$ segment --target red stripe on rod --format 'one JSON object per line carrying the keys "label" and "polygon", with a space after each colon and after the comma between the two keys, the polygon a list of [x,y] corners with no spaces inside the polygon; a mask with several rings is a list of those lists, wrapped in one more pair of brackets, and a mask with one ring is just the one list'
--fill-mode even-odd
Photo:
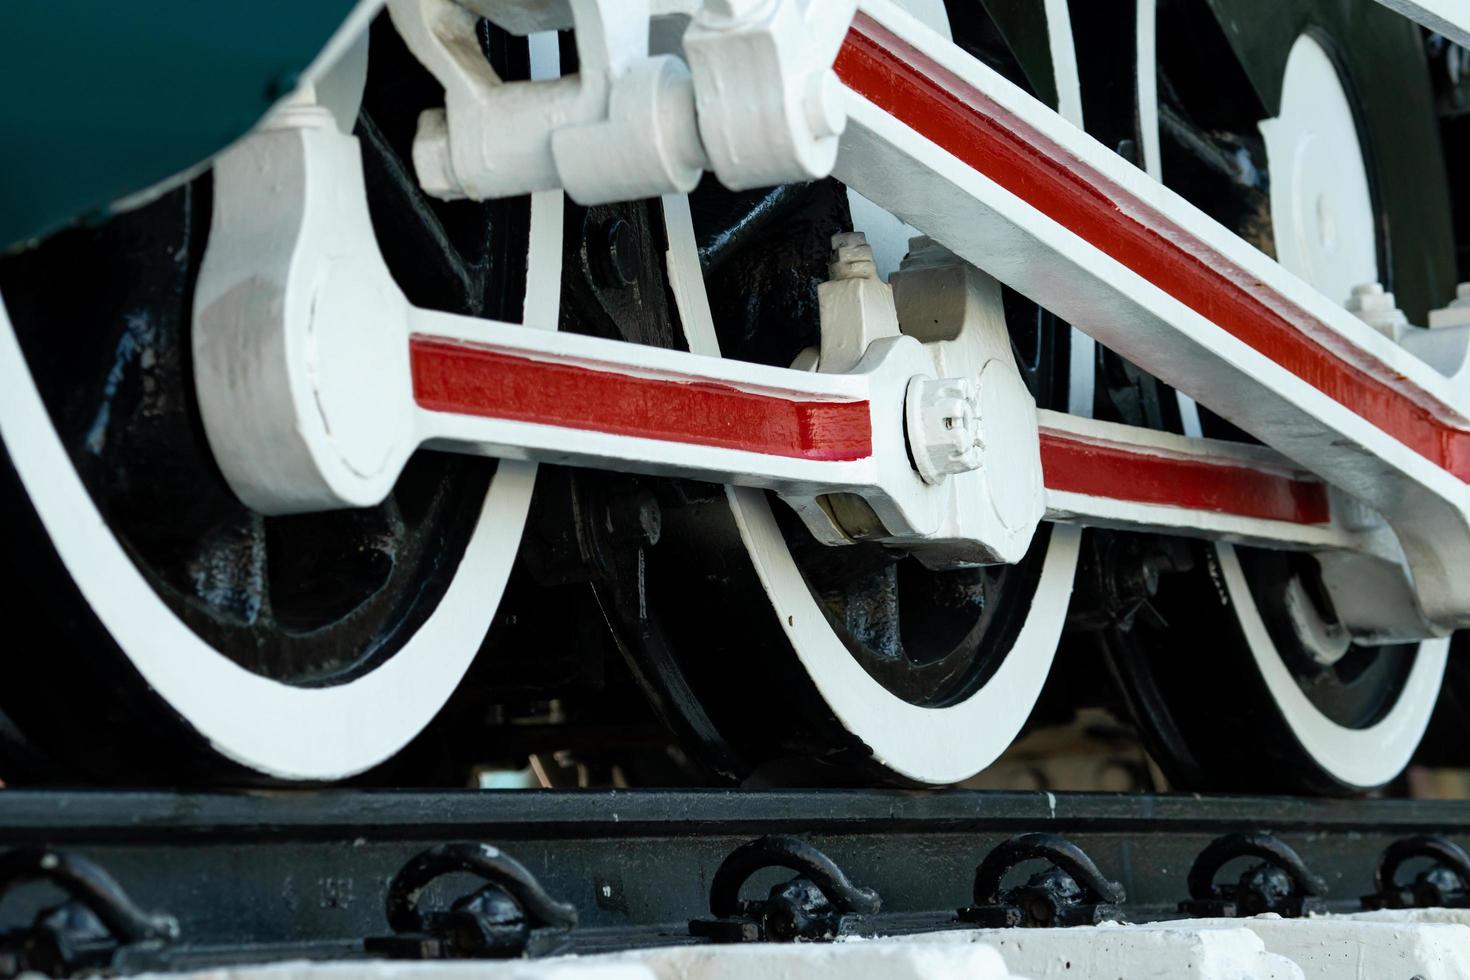
{"label": "red stripe on rod", "polygon": [[745,391],[717,382],[647,378],[571,364],[539,360],[473,345],[415,336],[410,341],[414,400],[429,411],[486,417],[804,459],[834,461],[863,459],[873,454],[868,402],[799,401]]}
{"label": "red stripe on rod", "polygon": [[1094,442],[1045,431],[1041,432],[1041,458],[1046,489],[1145,504],[1157,504],[1306,525],[1327,523],[1331,517],[1326,485],[1313,480],[1299,479],[1233,462],[1215,461],[1180,455],[1161,455],[1132,447]]}
{"label": "red stripe on rod", "polygon": [[1098,173],[984,94],[869,18],[859,14],[837,59],[836,70],[846,85],[906,125],[1309,384],[1460,479],[1470,481],[1470,433],[1444,420],[1454,410],[1409,383],[1396,384],[1369,371],[1389,372],[1320,321],[1261,284],[1166,217]]}

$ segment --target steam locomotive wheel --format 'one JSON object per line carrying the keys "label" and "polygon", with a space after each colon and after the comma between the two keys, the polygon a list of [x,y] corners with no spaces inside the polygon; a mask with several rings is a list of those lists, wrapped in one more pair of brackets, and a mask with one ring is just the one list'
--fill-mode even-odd
{"label": "steam locomotive wheel", "polygon": [[[775,620],[760,649],[782,658],[789,680],[776,683],[792,701],[784,720],[795,721],[803,753],[832,756],[835,762],[921,783],[948,783],[969,777],[996,759],[1020,732],[1046,678],[1058,640],[1075,569],[1077,536],[1072,530],[1041,528],[1026,559],[1014,567],[934,572],[912,558],[861,545],[832,549],[816,543],[778,500],[758,491],[731,487],[725,494],[744,550],[764,595],[751,595],[761,613]],[[1029,315],[1038,320],[1040,396],[1066,397],[1057,379],[1066,351],[1065,327],[1019,301],[1013,318]],[[692,350],[717,353],[719,335],[697,298],[682,313]],[[762,732],[747,732],[737,738],[771,758],[794,746],[770,744]],[[703,687],[706,710],[720,710],[727,681]],[[680,211],[669,208],[670,222],[679,220]]]}
{"label": "steam locomotive wheel", "polygon": [[[422,452],[411,461],[388,500],[372,509],[268,519],[239,504],[215,466],[201,425],[190,369],[191,295],[208,236],[212,184],[208,175],[98,227],[71,230],[0,261],[0,494],[5,499],[8,583],[3,601],[10,637],[0,669],[0,706],[34,750],[57,766],[46,778],[77,771],[117,781],[241,778],[336,780],[361,772],[394,754],[435,716],[482,645],[515,556],[534,483],[535,467]],[[413,181],[409,150],[419,111],[442,100],[442,91],[404,48],[384,16],[332,77],[361,94],[344,113],[361,143],[373,222],[394,277],[415,304],[514,320],[524,307],[555,310],[560,288],[560,194],[489,205],[429,202]],[[483,39],[487,54],[509,78],[529,72],[527,45],[492,32]]]}
{"label": "steam locomotive wheel", "polygon": [[[1171,187],[1335,300],[1345,303],[1356,286],[1384,282],[1414,323],[1454,290],[1450,209],[1422,40],[1417,28],[1373,4],[1352,7],[1302,0],[1284,4],[1234,0],[1143,1],[1139,72],[1142,164]],[[1149,615],[1106,638],[1112,662],[1170,780],[1183,789],[1363,792],[1394,779],[1408,762],[1427,726],[1446,663],[1447,640],[1385,646],[1357,645],[1337,621],[1313,558],[1220,545],[1189,545],[1191,570],[1163,574]],[[1159,417],[1190,434],[1242,439],[1225,421],[1156,385],[1148,387]]]}
{"label": "steam locomotive wheel", "polygon": [[[1015,566],[934,573],[904,554],[873,545],[819,545],[779,498],[758,491],[688,484],[653,486],[662,526],[657,542],[626,545],[620,581],[603,580],[599,592],[632,663],[666,718],[715,774],[731,781],[860,783],[875,780],[938,785],[963,780],[990,764],[1020,732],[1046,679],[1065,615],[1078,553],[1075,531],[1042,526],[1027,558]],[[688,350],[785,366],[819,339],[816,285],[826,278],[833,233],[855,228],[867,234],[885,275],[903,254],[914,231],[832,181],[733,195],[707,180],[694,194],[662,201],[668,295]],[[994,303],[1003,304],[1017,359],[1039,404],[1067,408],[1071,330],[1023,299],[995,288]],[[1050,44],[1030,45],[1044,60],[1021,65],[1002,36],[1047,37],[1044,9],[1034,4],[1001,32],[979,5],[952,5],[948,12],[958,41],[1018,79],[1042,78],[1045,97],[1055,98]],[[948,26],[940,4],[908,5],[934,27]]]}

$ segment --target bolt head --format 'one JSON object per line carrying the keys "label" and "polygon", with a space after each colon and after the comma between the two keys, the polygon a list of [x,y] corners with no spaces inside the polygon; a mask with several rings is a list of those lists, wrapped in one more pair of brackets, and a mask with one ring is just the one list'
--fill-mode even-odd
{"label": "bolt head", "polygon": [[910,425],[909,438],[915,462],[922,477],[930,484],[941,483],[947,476],[976,470],[981,466],[980,415],[975,384],[969,378],[947,378],[943,379],[916,379],[911,383],[908,398],[918,400],[918,432]]}
{"label": "bolt head", "polygon": [[1360,285],[1354,287],[1347,306],[1352,312],[1365,313],[1392,311],[1396,306],[1396,299],[1393,293],[1386,291],[1381,283],[1374,282]]}
{"label": "bolt head", "polygon": [[1408,324],[1406,316],[1397,308],[1394,294],[1385,290],[1381,283],[1375,282],[1355,286],[1345,307],[1362,320],[1397,342],[1402,331]]}

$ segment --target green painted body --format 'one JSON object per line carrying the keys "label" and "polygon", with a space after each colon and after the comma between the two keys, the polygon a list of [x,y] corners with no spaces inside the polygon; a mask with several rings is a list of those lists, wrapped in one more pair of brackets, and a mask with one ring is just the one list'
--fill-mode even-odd
{"label": "green painted body", "polygon": [[0,188],[0,251],[76,223],[106,217],[116,203],[201,163],[245,133],[297,80],[355,5],[355,0],[135,0],[125,3],[96,0],[3,0],[0,4]]}

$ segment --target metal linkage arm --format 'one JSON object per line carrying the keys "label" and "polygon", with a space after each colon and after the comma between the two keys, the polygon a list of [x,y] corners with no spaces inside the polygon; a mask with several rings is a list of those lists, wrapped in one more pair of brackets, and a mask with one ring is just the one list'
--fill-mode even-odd
{"label": "metal linkage arm", "polygon": [[1039,412],[1041,449],[1048,521],[1133,530],[1145,530],[1297,550],[1360,550],[1366,547],[1361,533],[1345,526],[1335,512],[1329,487],[1272,450],[1253,445],[1196,438],[1043,410]]}
{"label": "metal linkage arm", "polygon": [[[851,494],[867,500],[887,531],[876,538],[917,543],[939,532],[949,488],[927,485],[907,463],[903,406],[911,378],[932,376],[933,366],[918,342],[902,336],[875,344],[854,373],[837,375],[800,372],[570,334],[562,334],[414,310],[408,346],[416,436],[422,443],[457,451],[751,486],[778,491],[799,510],[821,513],[819,499],[830,494]],[[831,538],[830,519],[818,515],[818,528]]]}
{"label": "metal linkage arm", "polygon": [[321,110],[299,106],[222,157],[215,171],[215,217],[196,297],[194,337],[197,388],[209,438],[224,474],[247,504],[274,513],[372,504],[388,492],[409,455],[421,445],[471,453],[618,469],[767,488],[783,496],[823,541],[875,540],[908,549],[936,566],[1020,560],[1046,507],[1052,519],[1225,537],[1282,547],[1353,550],[1362,537],[1337,525],[1324,488],[1269,451],[1194,441],[1046,413],[1040,438],[1035,409],[1016,376],[993,281],[943,250],[925,251],[895,281],[918,336],[901,334],[890,288],[871,274],[871,259],[862,245],[840,244],[823,294],[823,372],[783,369],[418,309],[409,305],[381,262],[366,210],[358,148]]}
{"label": "metal linkage arm", "polygon": [[[1039,492],[1024,492],[998,514],[987,500],[987,478],[1004,467],[1040,491],[1034,409],[1022,388],[1013,439],[995,444],[1021,448],[980,472],[973,385],[968,377],[938,385],[937,360],[920,340],[891,331],[865,346],[849,371],[819,375],[418,309],[409,304],[382,263],[367,211],[358,143],[338,130],[325,110],[298,105],[221,157],[215,166],[215,211],[208,251],[195,294],[194,352],[197,389],[208,435],[222,470],[241,499],[266,514],[369,505],[385,497],[411,453],[424,444],[471,453],[610,468],[767,488],[781,492],[822,540],[841,544],[854,536],[920,550],[942,548],[941,563],[1014,562],[1023,555],[1043,510]],[[929,462],[931,472],[922,476],[909,462],[909,445]],[[836,292],[862,291],[855,280]]]}
{"label": "metal linkage arm", "polygon": [[[858,0],[556,0],[534,3],[499,0],[388,0],[388,8],[405,43],[446,88],[446,107],[422,116],[413,152],[420,180],[427,192],[443,198],[493,198],[561,187],[582,205],[691,191],[705,169],[713,171],[725,185],[738,190],[828,176],[845,123],[842,92],[831,67]],[[477,53],[476,14],[518,33],[576,29],[578,74],[539,81],[502,81]],[[679,55],[649,50],[654,18],[677,18]]]}
{"label": "metal linkage arm", "polygon": [[[1470,561],[1470,429],[1460,396],[1437,374],[883,0],[869,0],[836,60],[851,125],[836,166],[845,181],[932,235],[893,283],[901,301],[856,258],[838,261],[824,293],[821,373],[772,368],[537,330],[414,309],[385,270],[367,217],[358,146],[313,105],[296,105],[217,161],[212,239],[196,293],[195,365],[205,424],[221,467],[243,500],[268,513],[363,505],[382,498],[419,445],[765,487],[784,496],[823,542],[875,541],[909,550],[936,567],[1020,560],[1040,519],[1200,535],[1370,559],[1384,580],[1402,582],[1406,556],[1417,595],[1351,625],[1380,637],[1422,635],[1470,620],[1470,584],[1449,571]],[[985,291],[998,288],[978,265],[1254,434],[1279,453],[1168,437],[1048,415],[1039,434],[1036,412],[1016,373],[1003,323],[986,314]],[[953,323],[903,310],[944,294]]]}
{"label": "metal linkage arm", "polygon": [[1470,523],[1470,427],[1466,397],[1443,377],[1007,81],[885,0],[866,0],[837,60],[837,72],[852,94],[835,176],[949,248],[1329,482],[1384,514],[1402,543],[1424,614],[1445,627],[1470,623]]}

